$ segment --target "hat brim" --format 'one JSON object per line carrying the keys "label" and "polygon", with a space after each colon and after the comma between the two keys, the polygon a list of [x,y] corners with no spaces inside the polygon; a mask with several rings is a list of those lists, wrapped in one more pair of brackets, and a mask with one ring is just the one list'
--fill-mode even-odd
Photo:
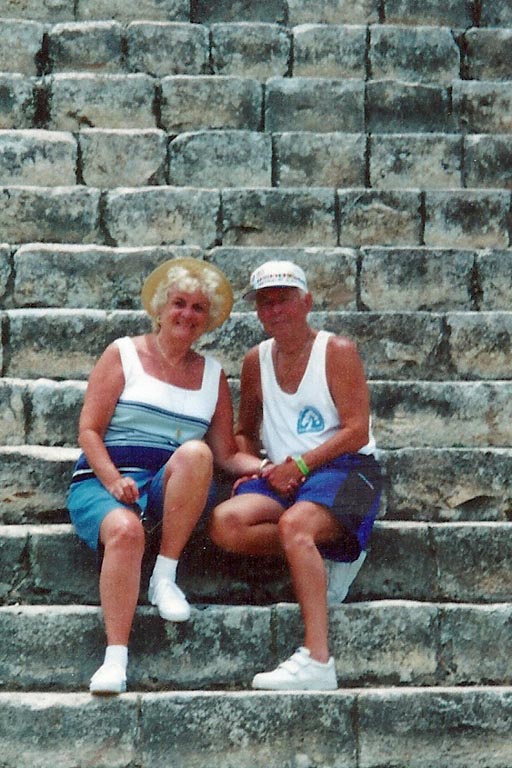
{"label": "hat brim", "polygon": [[200,280],[207,274],[214,274],[219,281],[217,295],[221,297],[220,310],[216,316],[212,318],[206,330],[210,331],[220,326],[230,315],[234,302],[233,291],[231,285],[223,272],[217,267],[205,261],[190,257],[170,259],[160,265],[148,275],[144,282],[141,293],[141,301],[144,309],[150,317],[155,318],[155,313],[151,306],[153,298],[161,283],[167,280],[169,269],[173,267],[183,267],[194,277]]}

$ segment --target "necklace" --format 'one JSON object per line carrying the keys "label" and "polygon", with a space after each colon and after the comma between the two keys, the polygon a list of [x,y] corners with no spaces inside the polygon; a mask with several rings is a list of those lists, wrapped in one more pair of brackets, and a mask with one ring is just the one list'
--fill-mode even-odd
{"label": "necklace", "polygon": [[168,365],[173,368],[176,368],[179,362],[179,361],[171,361],[165,353],[160,343],[159,337],[157,334],[155,337],[156,345],[161,356]]}

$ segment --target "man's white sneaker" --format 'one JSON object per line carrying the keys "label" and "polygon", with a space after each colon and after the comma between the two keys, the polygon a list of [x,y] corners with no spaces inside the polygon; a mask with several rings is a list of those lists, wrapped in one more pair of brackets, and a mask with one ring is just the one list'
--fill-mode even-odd
{"label": "man's white sneaker", "polygon": [[151,577],[148,592],[148,598],[152,605],[156,606],[161,617],[166,620],[171,621],[180,622],[188,620],[190,616],[191,610],[184,594],[176,584],[166,579],[161,579],[154,583]]}
{"label": "man's white sneaker", "polygon": [[350,562],[338,562],[325,559],[325,563],[327,574],[327,602],[329,606],[334,606],[342,603],[346,597],[350,587],[360,570],[365,560],[367,553],[363,550],[356,561]]}
{"label": "man's white sneaker", "polygon": [[90,691],[92,694],[101,695],[118,694],[126,691],[126,671],[122,666],[111,662],[107,662],[102,665],[95,673],[92,677],[90,683]]}
{"label": "man's white sneaker", "polygon": [[287,660],[282,663],[274,670],[270,672],[256,674],[252,682],[252,687],[256,689],[279,690],[337,690],[337,682],[334,661],[332,656],[327,663],[322,663],[312,659],[308,649],[301,647]]}

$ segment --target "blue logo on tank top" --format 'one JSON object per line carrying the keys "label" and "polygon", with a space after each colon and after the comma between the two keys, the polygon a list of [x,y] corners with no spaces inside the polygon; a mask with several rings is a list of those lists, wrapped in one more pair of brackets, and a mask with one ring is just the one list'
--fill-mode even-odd
{"label": "blue logo on tank top", "polygon": [[302,410],[299,416],[297,424],[297,432],[300,434],[311,432],[321,432],[324,428],[324,420],[321,413],[315,408],[311,406],[308,406]]}

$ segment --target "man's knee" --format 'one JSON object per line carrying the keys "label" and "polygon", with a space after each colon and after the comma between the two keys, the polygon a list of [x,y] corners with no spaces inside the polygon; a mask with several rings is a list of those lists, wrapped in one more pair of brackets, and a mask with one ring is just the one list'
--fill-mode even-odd
{"label": "man's knee", "polygon": [[228,501],[215,507],[211,515],[209,526],[209,534],[212,541],[218,546],[229,551],[236,552],[236,545],[239,534],[242,529],[242,522],[236,509],[232,507]]}

